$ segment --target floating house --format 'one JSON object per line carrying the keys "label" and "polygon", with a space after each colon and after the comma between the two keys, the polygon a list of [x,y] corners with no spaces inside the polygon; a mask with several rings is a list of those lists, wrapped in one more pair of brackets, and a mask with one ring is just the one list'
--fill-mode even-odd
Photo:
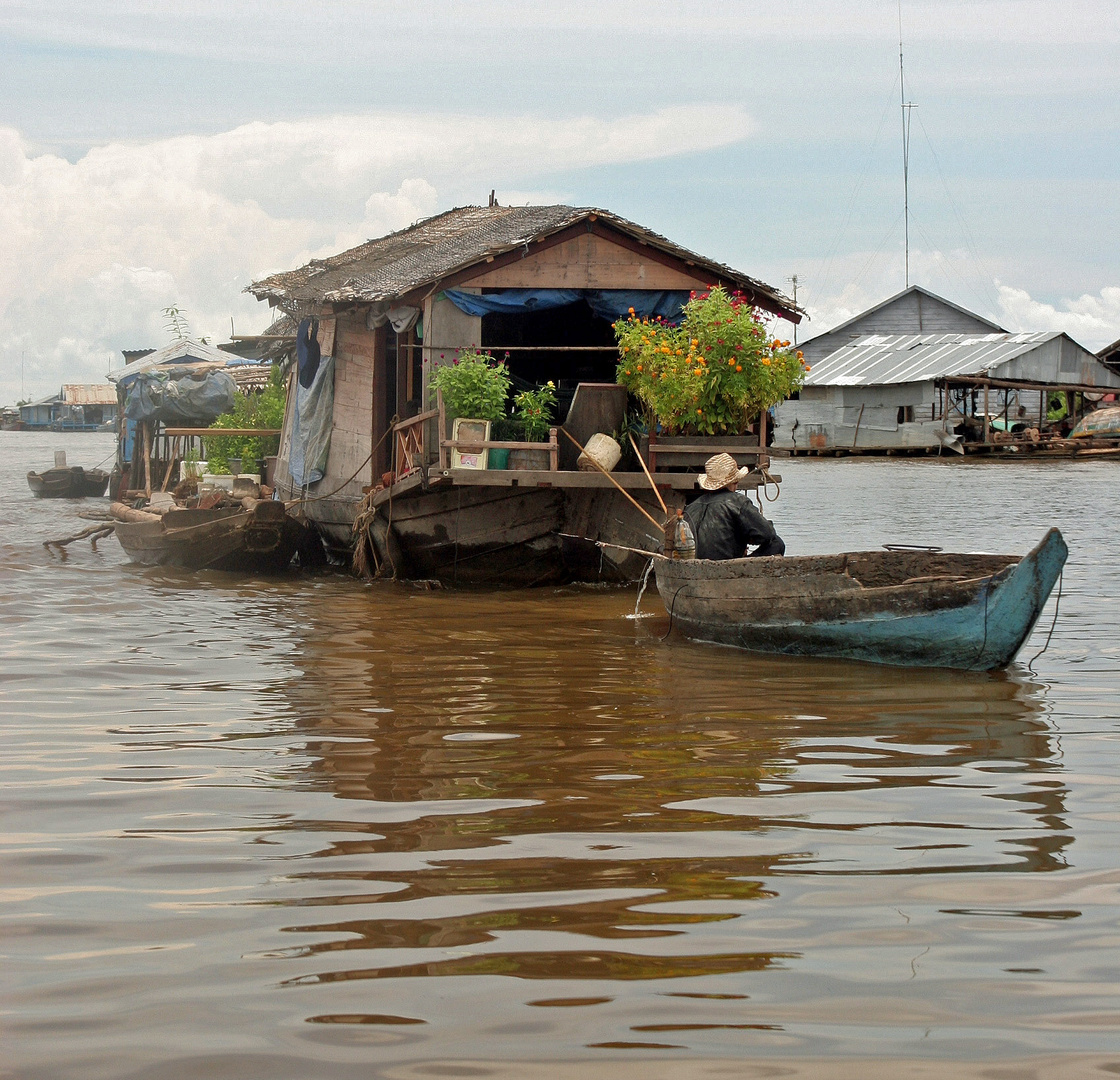
{"label": "floating house", "polygon": [[[276,471],[277,491],[284,498],[306,497],[305,511],[335,547],[348,547],[367,538],[375,560],[403,574],[455,581],[531,583],[597,574],[626,564],[625,553],[584,543],[582,569],[562,542],[562,533],[636,547],[648,546],[650,529],[641,512],[662,512],[645,476],[637,471],[611,474],[643,509],[635,510],[600,473],[576,470],[577,450],[561,432],[551,435],[550,467],[534,470],[450,468],[451,432],[430,391],[432,372],[472,346],[506,358],[515,387],[525,389],[553,381],[559,397],[558,422],[579,441],[623,426],[626,394],[615,382],[617,352],[611,323],[633,309],[640,315],[678,316],[691,291],[719,284],[742,291],[757,307],[796,322],[801,314],[792,302],[772,287],[605,210],[564,206],[504,206],[456,208],[347,251],[253,283],[248,290],[293,318],[321,361],[314,387],[294,381]],[[658,483],[677,504],[696,479],[694,473],[659,476]]]}
{"label": "floating house", "polygon": [[57,394],[20,407],[20,420],[25,430],[94,431],[112,427],[117,415],[117,397],[113,387],[102,384],[64,384]]}
{"label": "floating house", "polygon": [[836,350],[858,338],[870,335],[925,334],[971,334],[1004,333],[1006,329],[919,286],[912,286],[823,333],[797,345],[810,367]]}
{"label": "floating house", "polygon": [[798,398],[782,404],[776,409],[773,446],[795,452],[929,451],[947,447],[957,450],[1040,443],[1051,393],[1066,393],[1071,413],[1076,410],[1075,394],[1098,396],[1120,389],[1120,376],[1064,333],[922,333],[863,334],[840,344],[813,363]]}

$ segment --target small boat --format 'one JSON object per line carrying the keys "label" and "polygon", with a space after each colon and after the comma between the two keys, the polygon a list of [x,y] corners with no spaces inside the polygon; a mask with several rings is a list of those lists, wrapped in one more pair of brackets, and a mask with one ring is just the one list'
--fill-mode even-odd
{"label": "small boat", "polygon": [[305,527],[287,513],[283,503],[263,499],[250,508],[234,507],[215,509],[175,509],[159,515],[113,502],[111,510],[116,521],[115,534],[131,561],[144,565],[170,566],[195,571],[204,569],[258,572],[277,572],[286,568],[304,539]]}
{"label": "small boat", "polygon": [[27,473],[28,484],[34,496],[39,498],[92,497],[100,497],[104,495],[110,479],[110,473],[100,469],[84,469],[80,466],[55,466],[41,473],[31,471]]}
{"label": "small boat", "polygon": [[673,623],[690,638],[761,652],[853,659],[883,664],[979,670],[1003,669],[1011,662],[1033,628],[1067,559],[1068,549],[1059,530],[1053,527],[1027,556],[945,553],[934,550],[888,550],[819,556],[746,558],[728,561],[656,559],[657,588]]}

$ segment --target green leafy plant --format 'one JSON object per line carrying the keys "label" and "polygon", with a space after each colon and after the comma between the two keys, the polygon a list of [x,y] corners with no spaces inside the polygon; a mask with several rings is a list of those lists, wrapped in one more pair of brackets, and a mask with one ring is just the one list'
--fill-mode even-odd
{"label": "green leafy plant", "polygon": [[556,403],[555,384],[550,380],[545,385],[533,390],[519,392],[514,398],[515,414],[528,442],[543,442],[547,440],[553,423],[553,413]]}
{"label": "green leafy plant", "polygon": [[431,378],[431,386],[441,392],[448,416],[497,421],[505,415],[505,404],[511,382],[505,362],[495,361],[492,355],[472,349],[463,349],[451,364],[437,366]]}
{"label": "green leafy plant", "polygon": [[[282,428],[286,405],[286,390],[284,377],[276,364],[271,369],[269,385],[260,392],[236,395],[233,411],[221,416],[210,426],[211,430],[255,428]],[[229,458],[241,458],[244,468],[258,459],[277,453],[280,436],[255,437],[239,436],[206,436],[207,458],[210,472],[216,474],[229,473]]]}
{"label": "green leafy plant", "polygon": [[685,308],[682,322],[675,326],[660,319],[638,318],[632,308],[628,318],[613,324],[620,355],[616,378],[643,403],[651,430],[658,422],[667,433],[734,434],[745,432],[763,409],[784,400],[801,387],[808,368],[801,353],[769,335],[760,315],[743,296],[717,287],[705,293],[693,293]]}

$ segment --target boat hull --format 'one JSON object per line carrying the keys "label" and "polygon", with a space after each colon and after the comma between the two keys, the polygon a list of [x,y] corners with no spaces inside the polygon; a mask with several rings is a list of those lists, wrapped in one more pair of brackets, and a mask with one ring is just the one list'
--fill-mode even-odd
{"label": "boat hull", "polygon": [[54,498],[99,497],[104,496],[110,477],[110,473],[97,469],[84,470],[81,466],[50,468],[42,473],[28,472],[27,479],[32,494],[39,498]]}
{"label": "boat hull", "polygon": [[280,572],[289,565],[300,543],[303,528],[285,513],[283,504],[265,502],[251,510],[175,510],[153,521],[117,521],[115,534],[132,562],[150,566],[170,566],[192,571],[213,570],[248,572]]}
{"label": "boat hull", "polygon": [[724,562],[659,560],[656,569],[658,590],[674,625],[691,638],[761,652],[854,659],[882,664],[980,670],[998,669],[1009,665],[1033,628],[1069,554],[1060,532],[1053,528],[1026,557],[931,554],[916,552],[871,552],[822,557],[741,559]]}
{"label": "boat hull", "polygon": [[[406,579],[432,579],[453,587],[527,587],[573,582],[628,582],[639,578],[650,556],[622,550],[626,547],[650,549],[660,541],[643,515],[616,490],[599,488],[516,487],[454,486],[414,491],[405,497],[381,503],[369,531],[382,572]],[[655,516],[662,515],[650,493],[637,492],[637,497]],[[623,546],[619,548],[598,546],[595,540]]]}

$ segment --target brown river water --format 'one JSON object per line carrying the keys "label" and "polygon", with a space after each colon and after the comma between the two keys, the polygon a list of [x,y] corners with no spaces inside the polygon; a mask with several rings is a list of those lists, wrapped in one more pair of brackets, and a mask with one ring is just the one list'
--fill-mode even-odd
{"label": "brown river water", "polygon": [[781,461],[782,497],[768,508],[793,555],[926,542],[951,549],[1025,552],[1055,523],[1071,547],[1050,646],[1055,597],[1012,670],[982,675],[757,656],[688,642],[673,631],[652,587],[634,618],[637,589],[564,588],[524,592],[459,593],[359,582],[338,572],[256,579],[132,567],[113,539],[52,555],[41,543],[85,526],[76,513],[108,502],[33,501],[23,475],[65,447],[71,463],[92,466],[112,452],[112,436],[0,433],[0,1073],[19,1080],[377,1078],[1000,1077],[1117,1076],[1120,1067],[1120,462],[987,463],[891,460]]}

